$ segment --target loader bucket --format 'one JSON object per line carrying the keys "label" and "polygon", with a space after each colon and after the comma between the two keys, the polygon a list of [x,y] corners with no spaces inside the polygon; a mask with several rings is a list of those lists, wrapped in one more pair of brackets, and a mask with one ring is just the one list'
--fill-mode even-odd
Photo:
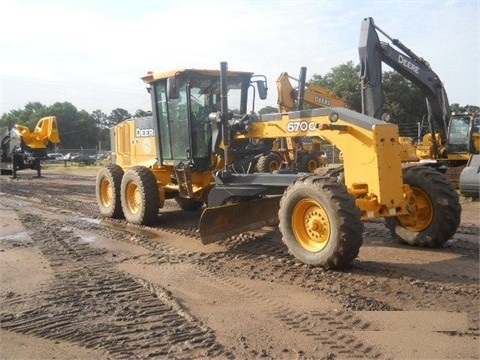
{"label": "loader bucket", "polygon": [[199,229],[200,236],[203,244],[209,244],[243,232],[250,231],[266,226],[278,224],[278,215],[280,196],[276,196],[215,207],[206,208],[201,215]]}

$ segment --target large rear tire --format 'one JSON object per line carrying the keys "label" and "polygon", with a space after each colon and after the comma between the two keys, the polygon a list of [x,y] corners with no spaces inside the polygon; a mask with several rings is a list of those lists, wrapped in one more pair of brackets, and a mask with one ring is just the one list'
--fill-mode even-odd
{"label": "large rear tire", "polygon": [[127,170],[123,177],[121,184],[121,201],[123,212],[127,221],[134,224],[149,225],[153,223],[157,218],[160,201],[158,188],[156,180],[153,174],[148,168],[141,166],[135,166]]}
{"label": "large rear tire", "polygon": [[279,228],[283,237],[283,241],[292,255],[303,263],[320,266],[326,269],[338,269],[344,267],[357,257],[363,241],[362,234],[364,226],[361,217],[360,211],[355,204],[355,200],[343,184],[329,181],[314,175],[310,175],[299,179],[286,189],[280,202],[279,217]]}
{"label": "large rear tire", "polygon": [[409,244],[425,247],[435,248],[440,246],[453,237],[460,223],[461,208],[458,195],[449,181],[446,176],[434,169],[424,166],[413,166],[404,169],[403,178],[405,183],[409,185],[412,190],[412,195],[409,202],[409,207],[412,209],[411,214],[385,218],[386,226],[391,232],[393,236]]}
{"label": "large rear tire", "polygon": [[274,152],[270,152],[270,153],[264,156],[261,156],[258,161],[256,167],[258,172],[265,173],[271,173],[280,169],[282,161],[282,159],[280,155]]}
{"label": "large rear tire", "polygon": [[103,217],[118,218],[123,218],[123,213],[121,203],[121,198],[120,193],[121,183],[124,172],[122,168],[115,164],[109,164],[99,170],[96,181],[96,195],[97,203],[100,213]]}

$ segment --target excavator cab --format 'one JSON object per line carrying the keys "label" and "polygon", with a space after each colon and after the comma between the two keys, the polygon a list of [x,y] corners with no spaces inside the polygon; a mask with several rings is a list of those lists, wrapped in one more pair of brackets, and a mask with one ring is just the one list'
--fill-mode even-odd
{"label": "excavator cab", "polygon": [[474,117],[469,114],[456,114],[451,117],[448,132],[448,144],[449,152],[453,154],[472,154],[479,153],[478,145],[475,140],[478,142],[480,119],[478,116]]}

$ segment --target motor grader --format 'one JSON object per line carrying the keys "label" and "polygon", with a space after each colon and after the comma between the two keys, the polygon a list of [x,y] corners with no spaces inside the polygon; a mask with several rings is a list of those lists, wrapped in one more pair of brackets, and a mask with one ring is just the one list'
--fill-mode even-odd
{"label": "motor grader", "polygon": [[[168,199],[175,199],[183,210],[202,209],[199,225],[199,233],[203,243],[207,244],[267,225],[278,225],[284,242],[291,254],[301,262],[329,269],[342,268],[355,259],[362,244],[363,221],[382,217],[394,236],[410,244],[429,247],[439,247],[455,234],[460,221],[460,208],[458,196],[443,174],[427,167],[417,166],[402,170],[397,126],[344,108],[335,107],[264,115],[247,114],[249,89],[256,84],[259,96],[265,97],[265,82],[256,80],[251,72],[228,71],[226,63],[222,62],[220,70],[198,70],[188,69],[148,74],[141,79],[148,84],[152,100],[152,118],[126,120],[112,129],[112,143],[113,163],[100,169],[96,181],[96,197],[101,216],[124,219],[130,223],[148,225],[155,224],[159,211]],[[261,173],[249,172],[249,165],[263,150],[257,147],[265,140],[281,137],[311,137],[318,136],[338,147],[343,153],[344,164],[343,172],[323,175],[291,172]],[[220,111],[212,110],[220,102]]]}

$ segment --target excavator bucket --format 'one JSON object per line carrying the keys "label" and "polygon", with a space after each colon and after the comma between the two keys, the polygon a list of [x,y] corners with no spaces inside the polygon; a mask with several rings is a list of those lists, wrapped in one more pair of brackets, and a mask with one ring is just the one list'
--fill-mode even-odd
{"label": "excavator bucket", "polygon": [[203,244],[209,244],[243,232],[250,231],[269,225],[274,225],[278,224],[278,215],[280,196],[257,199],[256,200],[220,206],[216,207],[206,208],[201,215],[199,229],[201,239]]}

